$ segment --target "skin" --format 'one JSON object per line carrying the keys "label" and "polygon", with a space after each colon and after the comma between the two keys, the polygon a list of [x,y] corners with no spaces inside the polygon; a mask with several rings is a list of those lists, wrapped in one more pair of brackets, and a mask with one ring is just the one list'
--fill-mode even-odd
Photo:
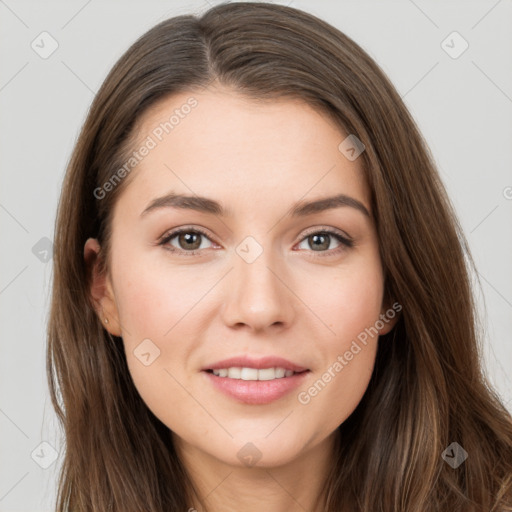
{"label": "skin", "polygon": [[[130,181],[114,206],[111,271],[104,277],[95,272],[91,292],[98,306],[98,314],[110,320],[105,326],[113,335],[122,336],[131,376],[146,405],[170,430],[180,456],[210,511],[260,510],[275,511],[321,510],[316,501],[331,464],[336,428],[353,412],[366,390],[374,367],[378,336],[373,337],[324,388],[305,405],[298,401],[298,393],[311,387],[364,330],[372,326],[391,305],[383,303],[384,280],[374,222],[355,208],[344,206],[296,219],[286,215],[296,201],[308,201],[342,193],[361,201],[371,214],[369,191],[364,179],[360,158],[350,162],[337,148],[346,136],[334,122],[301,101],[286,99],[258,103],[226,88],[210,88],[205,91],[181,93],[159,102],[143,115],[138,126],[140,142],[193,95],[198,105],[131,171]],[[311,370],[302,387],[267,405],[246,405],[215,390],[200,370],[210,363],[240,354],[281,356]],[[216,199],[235,214],[231,217],[165,207],[139,217],[150,201],[170,191]],[[199,255],[174,254],[157,243],[160,236],[180,226],[204,228],[209,236],[202,239]],[[355,244],[349,249],[330,236],[317,251],[308,236],[328,228],[350,236]],[[235,251],[247,236],[253,236],[264,252],[250,264]],[[147,367],[133,353],[143,339],[150,339],[161,354]],[[252,467],[240,460],[236,453],[249,442],[258,448],[262,458]],[[85,260],[97,264],[98,240],[88,239],[84,249]],[[190,252],[186,240],[176,237],[166,245]],[[396,317],[379,330],[384,335],[395,325]]]}

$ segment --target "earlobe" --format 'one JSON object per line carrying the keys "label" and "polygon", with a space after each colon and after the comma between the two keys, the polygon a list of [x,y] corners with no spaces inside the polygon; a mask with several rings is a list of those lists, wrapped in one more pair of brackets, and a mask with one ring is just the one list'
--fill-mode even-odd
{"label": "earlobe", "polygon": [[392,319],[389,319],[384,312],[381,318],[384,318],[383,322],[384,324],[383,328],[379,330],[379,335],[384,335],[389,333],[394,327],[398,319],[398,316],[396,316]]}
{"label": "earlobe", "polygon": [[387,300],[381,311],[380,319],[381,323],[379,325],[385,324],[379,330],[379,335],[384,335],[389,333],[393,329],[397,322],[400,316],[400,312],[402,309],[401,305],[395,301],[392,305],[388,305],[392,302]]}
{"label": "earlobe", "polygon": [[118,319],[118,312],[110,276],[100,270],[101,256],[101,248],[97,239],[93,238],[89,238],[84,245],[84,259],[87,269],[90,297],[95,310],[103,325],[112,335],[121,336],[120,325]]}

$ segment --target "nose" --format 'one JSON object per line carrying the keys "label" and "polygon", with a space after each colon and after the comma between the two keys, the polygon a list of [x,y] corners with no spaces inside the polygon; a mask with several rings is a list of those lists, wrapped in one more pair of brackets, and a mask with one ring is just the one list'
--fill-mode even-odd
{"label": "nose", "polygon": [[254,261],[250,262],[241,257],[235,252],[233,256],[234,269],[230,272],[225,284],[225,301],[222,314],[225,325],[239,329],[244,327],[254,331],[263,331],[269,328],[278,328],[285,329],[291,325],[296,313],[298,300],[294,294],[290,276],[284,267],[283,260],[272,255],[270,250],[264,250]]}

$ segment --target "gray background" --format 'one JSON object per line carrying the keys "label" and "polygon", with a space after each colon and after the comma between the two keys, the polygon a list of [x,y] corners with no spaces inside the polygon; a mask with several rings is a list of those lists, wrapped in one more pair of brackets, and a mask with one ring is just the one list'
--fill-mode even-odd
{"label": "gray background", "polygon": [[[0,53],[2,61],[0,77],[0,152],[1,158],[0,221],[2,240],[0,283],[1,346],[0,375],[0,512],[51,510],[55,495],[55,480],[62,455],[62,444],[47,392],[45,369],[45,325],[48,314],[52,255],[47,250],[53,238],[53,224],[62,177],[75,140],[93,96],[113,64],[138,36],[166,17],[193,12],[200,13],[216,2],[126,1],[122,2],[93,0],[50,2],[0,0]],[[506,0],[437,2],[433,0],[367,1],[290,1],[280,2],[311,12],[339,28],[365,48],[390,77],[407,104],[431,148],[476,260],[482,287],[474,288],[487,330],[484,349],[485,363],[492,382],[512,412],[512,275],[511,266],[512,244],[512,2]],[[45,30],[59,43],[56,51],[44,60],[30,45]],[[441,44],[455,30],[469,43],[468,49],[457,58],[450,57]],[[461,40],[447,40],[452,54],[462,48]],[[49,443],[60,455],[46,470],[39,466],[52,463],[52,448],[40,442]]]}

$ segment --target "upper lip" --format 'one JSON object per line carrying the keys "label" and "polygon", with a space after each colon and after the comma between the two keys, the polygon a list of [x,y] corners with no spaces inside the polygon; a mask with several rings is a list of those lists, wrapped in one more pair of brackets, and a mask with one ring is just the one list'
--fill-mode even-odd
{"label": "upper lip", "polygon": [[246,355],[241,355],[213,363],[203,368],[203,370],[224,369],[232,367],[245,367],[259,369],[279,367],[296,372],[302,372],[307,370],[307,368],[302,367],[283,358],[275,356],[268,356],[257,359]]}

